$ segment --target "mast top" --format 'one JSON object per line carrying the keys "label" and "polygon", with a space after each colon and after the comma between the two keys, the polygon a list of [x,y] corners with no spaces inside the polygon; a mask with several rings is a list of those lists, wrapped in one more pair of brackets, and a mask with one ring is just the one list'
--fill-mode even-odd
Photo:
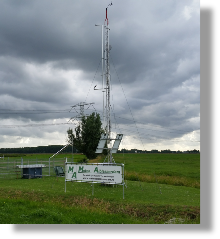
{"label": "mast top", "polygon": [[107,22],[107,26],[108,26],[108,22],[107,13],[107,7],[106,10],[106,17],[105,21]]}
{"label": "mast top", "polygon": [[110,3],[106,9],[106,17],[105,21],[107,22],[107,26],[108,26],[108,22],[107,11],[108,7],[113,5],[111,1],[111,5]]}

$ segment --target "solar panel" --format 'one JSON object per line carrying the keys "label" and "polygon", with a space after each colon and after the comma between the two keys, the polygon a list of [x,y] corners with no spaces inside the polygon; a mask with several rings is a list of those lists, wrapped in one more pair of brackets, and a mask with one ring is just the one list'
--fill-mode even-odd
{"label": "solar panel", "polygon": [[95,153],[102,153],[103,150],[107,139],[107,134],[102,134],[98,145]]}
{"label": "solar panel", "polygon": [[114,144],[112,148],[112,153],[117,153],[117,151],[118,149],[123,136],[123,134],[117,134]]}

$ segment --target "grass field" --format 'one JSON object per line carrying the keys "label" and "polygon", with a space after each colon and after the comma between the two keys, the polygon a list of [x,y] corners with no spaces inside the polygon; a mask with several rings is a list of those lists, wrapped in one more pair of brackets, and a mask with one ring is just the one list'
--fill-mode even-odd
{"label": "grass field", "polygon": [[[67,191],[65,194],[64,190],[65,182],[63,177],[45,177],[38,179],[18,179],[6,178],[0,180],[0,223],[8,223],[12,224],[23,223],[48,223],[63,223],[67,224],[72,223],[119,224],[123,223],[132,224],[152,223],[151,224],[171,223],[200,224],[200,154],[115,154],[114,158],[116,162],[125,164],[125,181],[126,185],[124,194],[126,199],[123,199],[122,186],[105,186],[98,184],[94,184],[94,195],[92,195],[92,188],[90,183],[76,183],[66,182]],[[33,160],[48,159],[48,155],[23,155],[23,160]],[[83,155],[74,155],[74,161],[79,161],[83,159]],[[98,159],[92,160],[89,162],[103,162],[103,158],[99,157]],[[71,155],[62,155],[63,158],[67,157],[71,159]]]}
{"label": "grass field", "polygon": [[[115,161],[118,163],[125,163],[125,179],[129,180],[138,181],[149,182],[153,183],[155,182],[162,183],[179,186],[188,186],[198,188],[200,188],[200,154],[123,154],[115,154]],[[93,162],[103,162],[103,158],[98,158],[100,159],[93,160]]]}

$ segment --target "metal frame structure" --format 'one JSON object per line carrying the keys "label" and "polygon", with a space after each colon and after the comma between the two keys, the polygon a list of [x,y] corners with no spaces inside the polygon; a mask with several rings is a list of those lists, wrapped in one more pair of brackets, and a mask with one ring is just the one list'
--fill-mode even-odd
{"label": "metal frame structure", "polygon": [[[75,110],[79,115],[74,117],[75,118],[83,118],[81,117],[86,116],[84,113],[84,107],[85,105],[89,105],[89,106],[95,103],[91,103],[81,102],[73,106],[71,106],[71,108],[69,112],[74,108]],[[80,113],[78,113],[78,111],[76,109],[77,106],[81,107],[80,108]],[[71,119],[73,119],[72,117]]]}

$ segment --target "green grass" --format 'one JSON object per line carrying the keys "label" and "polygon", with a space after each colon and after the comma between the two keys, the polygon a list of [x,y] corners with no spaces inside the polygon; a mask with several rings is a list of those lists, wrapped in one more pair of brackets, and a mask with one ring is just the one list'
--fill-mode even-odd
{"label": "green grass", "polygon": [[21,199],[0,199],[0,223],[15,224],[86,224],[116,224],[120,221],[122,223],[130,224],[143,223],[143,221],[133,218],[127,215],[120,214],[113,214],[107,215],[107,213],[101,212],[91,211],[86,208],[82,208],[63,206],[58,205],[50,203],[46,203],[34,202],[29,200]]}
{"label": "green grass", "polygon": [[[9,219],[11,224],[17,223],[17,218],[21,217],[21,210],[23,217],[18,223],[115,223],[119,224],[124,223],[164,223],[173,218],[182,218],[185,223],[199,223],[200,219],[199,213],[200,197],[200,190],[194,188],[142,182],[127,181],[127,188],[125,188],[125,199],[123,200],[122,186],[113,187],[111,186],[103,186],[99,184],[94,184],[94,195],[92,195],[92,188],[90,184],[86,183],[75,183],[67,182],[67,193],[64,192],[64,178],[45,177],[44,179],[32,179],[2,180],[0,183],[1,190],[0,195],[1,203],[4,207],[3,201],[7,203],[3,211],[1,208],[1,213],[10,214],[8,217],[1,215],[1,223],[8,223]],[[80,215],[81,220],[75,219],[68,212],[72,212],[75,216],[75,212]],[[26,211],[20,209],[20,201],[28,206]],[[40,218],[36,213],[44,213],[48,213],[44,217]],[[92,215],[99,215],[100,220],[95,220]],[[58,222],[55,215],[62,215]],[[36,205],[33,207],[30,205]]]}
{"label": "green grass", "polygon": [[154,173],[157,175],[178,176],[194,178],[198,180],[200,176],[199,168],[200,166],[200,154],[123,154],[117,154],[113,155],[115,159],[118,163],[125,163],[127,171],[134,171],[134,164],[135,166],[135,171],[142,174],[150,174]]}
{"label": "green grass", "polygon": [[[121,185],[113,186],[97,184],[94,184],[94,196],[99,199],[103,199],[107,201],[114,201],[120,203],[124,202],[129,203],[154,203],[164,205],[169,204],[174,205],[195,206],[199,206],[200,202],[200,190],[195,188],[182,186],[175,186],[163,184],[151,183],[140,182],[132,181],[126,181],[126,186],[124,190],[125,199],[123,201],[123,188]],[[50,197],[60,195],[79,196],[92,197],[92,188],[91,184],[87,183],[66,182],[66,193],[64,192],[65,184],[64,177],[47,177],[39,179],[19,179],[15,180],[13,179],[0,181],[0,187],[2,192],[5,190],[13,193],[13,191],[38,193],[42,193]],[[1,192],[0,195],[3,196]]]}
{"label": "green grass", "polygon": [[150,223],[148,224],[157,223],[164,223],[175,217],[176,218],[181,218],[184,224],[188,223],[192,223],[192,218],[194,223],[196,223],[195,219],[199,213],[189,208],[186,213],[186,208],[176,208],[168,206],[153,206],[134,208],[130,206],[113,207],[111,212],[92,210],[88,207],[79,207],[67,206],[51,203],[41,203],[37,201],[33,201],[22,199],[0,199],[0,223],[3,224],[137,224]]}
{"label": "green grass", "polygon": [[[135,181],[140,181],[153,183],[155,182],[172,185],[181,186],[187,186],[191,187],[200,188],[200,154],[123,154],[113,154],[114,158],[117,163],[125,163],[125,179]],[[103,158],[99,158],[98,160],[93,160],[96,162],[103,162]]]}
{"label": "green grass", "polygon": [[[71,223],[76,224],[95,224],[118,224],[125,223],[129,224],[154,223],[167,223],[177,218],[175,223],[200,224],[200,154],[194,154],[124,154],[115,154],[114,158],[116,162],[125,164],[125,180],[126,186],[124,192],[125,197],[123,200],[123,187],[120,185],[114,186],[95,184],[93,196],[91,184],[86,183],[66,182],[67,193],[64,192],[65,182],[63,177],[45,177],[38,179],[20,179],[10,178],[0,179],[0,223],[9,223],[13,224],[22,223],[46,224],[50,223],[57,224],[67,224]],[[48,155],[28,155],[26,159],[34,162],[37,158],[48,159]],[[75,161],[79,161],[83,159],[83,155],[75,156]],[[100,156],[99,158],[89,162],[104,162]],[[63,158],[68,157],[72,156],[66,154]]]}

